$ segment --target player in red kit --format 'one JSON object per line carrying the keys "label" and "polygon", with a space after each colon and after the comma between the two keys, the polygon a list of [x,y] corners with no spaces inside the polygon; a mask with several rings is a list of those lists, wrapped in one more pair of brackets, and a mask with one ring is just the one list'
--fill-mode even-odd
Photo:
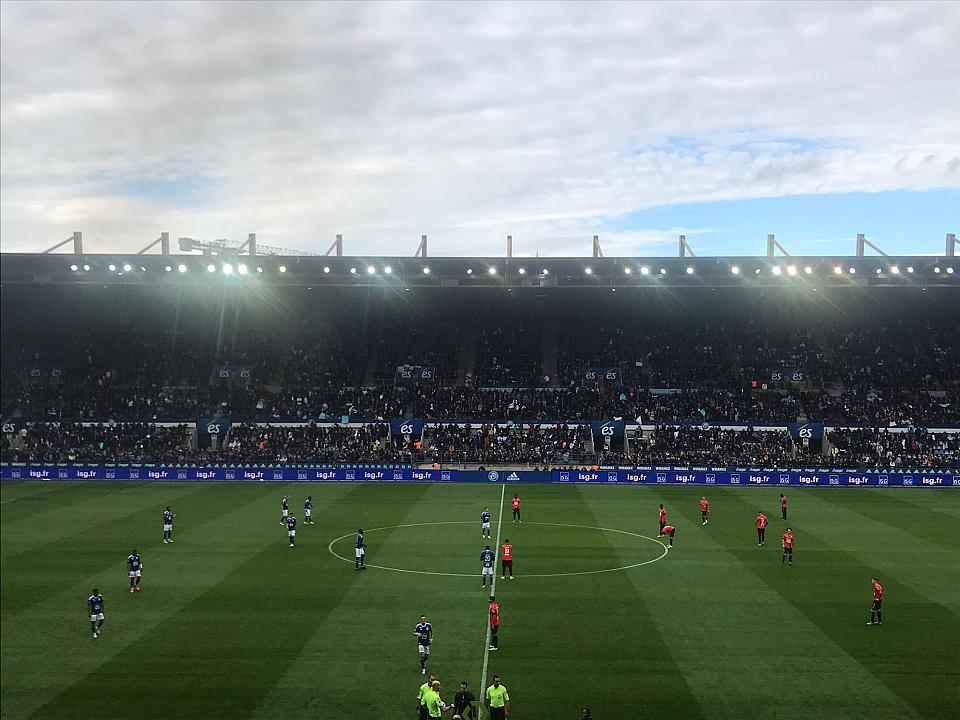
{"label": "player in red kit", "polygon": [[666,525],[662,528],[661,535],[669,535],[669,547],[673,547],[675,532],[675,527],[671,525]]}
{"label": "player in red kit", "polygon": [[701,497],[699,504],[700,504],[700,509],[702,525],[706,525],[708,523],[709,507],[709,503],[705,497]]}
{"label": "player in red kit", "polygon": [[667,521],[667,512],[665,509],[663,504],[660,504],[659,509],[659,535],[664,535],[663,530],[666,525]]}
{"label": "player in red kit", "polygon": [[504,579],[506,574],[509,573],[509,578],[513,580],[513,569],[512,546],[508,538],[501,546],[502,554],[502,571],[501,579]]}
{"label": "player in red kit", "polygon": [[758,540],[758,546],[765,544],[765,530],[767,523],[767,516],[761,511],[759,511],[756,520],[756,525]]}
{"label": "player in red kit", "polygon": [[878,625],[882,624],[881,607],[884,591],[877,578],[871,578],[871,582],[873,589],[873,598],[871,610],[871,620],[866,624],[871,625]]}
{"label": "player in red kit", "polygon": [[792,529],[788,527],[782,537],[783,554],[782,559],[782,563],[789,558],[789,565],[792,566],[794,537]]}
{"label": "player in red kit", "polygon": [[489,650],[497,650],[499,640],[498,636],[500,623],[499,612],[499,606],[492,594],[489,598],[489,616],[490,638]]}
{"label": "player in red kit", "polygon": [[780,496],[780,502],[782,515],[782,519],[785,520],[787,519],[787,499],[785,495],[781,493]]}
{"label": "player in red kit", "polygon": [[517,522],[521,522],[520,512],[520,508],[521,500],[516,492],[511,501],[512,511],[512,521]]}

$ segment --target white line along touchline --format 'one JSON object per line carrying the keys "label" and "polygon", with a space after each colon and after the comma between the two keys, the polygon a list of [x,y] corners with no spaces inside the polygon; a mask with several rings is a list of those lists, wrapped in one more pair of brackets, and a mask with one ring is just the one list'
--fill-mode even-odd
{"label": "white line along touchline", "polygon": [[[481,681],[478,689],[480,702],[482,703],[486,689],[485,685],[487,677],[490,647],[491,631],[488,617],[485,639]],[[495,558],[499,551],[504,498],[505,492],[505,484],[501,484],[501,496],[498,517],[497,538],[494,548]],[[496,566],[495,564],[491,585],[490,595],[495,597],[496,575]]]}

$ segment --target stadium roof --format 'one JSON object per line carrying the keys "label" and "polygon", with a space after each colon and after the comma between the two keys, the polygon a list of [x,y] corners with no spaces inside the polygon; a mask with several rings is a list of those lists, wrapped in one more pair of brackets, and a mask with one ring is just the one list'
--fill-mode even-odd
{"label": "stadium roof", "polygon": [[256,256],[230,255],[4,254],[0,260],[0,282],[5,284],[84,283],[114,284],[157,283],[167,284],[227,282],[269,284],[279,286],[357,286],[462,288],[467,287],[543,288],[556,287],[766,287],[805,283],[831,286],[960,287],[960,259],[942,256],[798,257],[620,257],[610,258],[396,257]]}

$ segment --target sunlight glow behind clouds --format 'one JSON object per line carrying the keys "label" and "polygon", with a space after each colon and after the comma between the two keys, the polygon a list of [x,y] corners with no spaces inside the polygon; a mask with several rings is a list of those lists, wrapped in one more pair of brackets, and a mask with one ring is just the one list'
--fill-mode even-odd
{"label": "sunlight glow behind clouds", "polygon": [[[500,254],[505,234],[514,234],[517,252],[586,250],[591,236],[610,218],[665,204],[792,195],[960,186],[960,95],[955,91],[960,64],[948,27],[960,27],[960,4],[738,4],[198,3],[6,3],[2,4],[0,134],[2,250],[41,250],[80,228],[96,250],[136,250],[165,229],[175,236],[242,238],[252,231],[269,244],[322,251],[342,232],[350,253],[412,253],[421,233],[429,233],[434,254]],[[608,254],[638,252],[663,230],[624,228],[604,242]],[[117,194],[117,187],[149,187],[159,178],[183,189],[180,197]],[[192,178],[203,178],[204,187],[191,191]]]}

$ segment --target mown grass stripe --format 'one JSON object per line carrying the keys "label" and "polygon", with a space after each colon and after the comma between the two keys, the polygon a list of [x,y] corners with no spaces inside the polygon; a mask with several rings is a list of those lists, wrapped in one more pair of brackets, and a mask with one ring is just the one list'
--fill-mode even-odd
{"label": "mown grass stripe", "polygon": [[[953,612],[913,591],[896,577],[886,577],[876,568],[863,563],[855,556],[838,548],[835,536],[830,543],[821,539],[820,533],[835,525],[809,512],[809,497],[795,495],[789,523],[774,522],[766,535],[776,554],[783,526],[790,524],[797,536],[795,563],[806,565],[802,578],[789,574],[798,569],[784,566],[753,547],[738,541],[730,542],[726,548],[753,571],[757,577],[778,593],[883,684],[906,702],[923,718],[956,718],[958,707],[955,697],[946,701],[939,687],[956,686],[960,681],[960,668],[956,663],[956,648],[960,646],[960,626]],[[884,602],[885,622],[881,628],[864,626],[869,617],[870,593],[869,580],[872,575],[884,578],[887,595]],[[748,491],[718,490],[725,510],[740,518],[751,517],[759,499],[748,496]],[[928,664],[922,669],[930,682],[917,683],[912,673],[899,662],[899,647],[908,646],[927,648]],[[901,548],[887,546],[876,550],[885,553],[900,552]]]}
{"label": "mown grass stripe", "polygon": [[[180,718],[238,718],[247,716],[267,689],[295,657],[305,637],[304,615],[327,611],[355,578],[352,574],[338,584],[318,585],[302,581],[311,572],[315,555],[287,547],[286,532],[279,525],[278,488],[273,487],[232,517],[229,525],[218,523],[217,537],[212,540],[229,560],[230,569],[198,592],[190,593],[193,583],[205,577],[208,569],[198,563],[183,565],[176,579],[191,598],[154,624],[137,642],[126,646],[84,678],[69,687],[34,713],[34,718],[124,717],[130,713],[130,698],[121,693],[100,694],[99,685],[119,686],[127,679],[137,679],[136,702],[153,717]],[[335,514],[360,486],[339,486],[344,493],[323,508]],[[246,544],[247,553],[232,555],[233,544]],[[306,535],[313,528],[298,529],[298,537]]]}
{"label": "mown grass stripe", "polygon": [[[225,526],[244,523],[263,506],[266,496],[264,489],[249,486],[238,496],[228,513],[205,518],[188,530],[178,533],[178,544],[153,549],[141,548],[144,556],[143,593],[127,595],[126,574],[111,570],[87,577],[72,587],[45,597],[42,601],[2,624],[4,669],[2,717],[24,718],[74,683],[85,682],[86,676],[128,646],[136,645],[138,652],[154,652],[154,648],[141,642],[151,629],[171,616],[227,574],[253,552],[260,551],[261,544],[242,537],[231,543],[230,549],[212,558],[203,554],[201,550],[223,538]],[[100,640],[91,640],[85,610],[85,599],[93,586],[99,587],[107,600],[105,634]],[[193,574],[190,560],[203,562],[203,567]],[[100,684],[102,694],[109,695],[110,685]],[[89,717],[107,717],[88,708]],[[119,688],[129,683],[120,681]]]}

